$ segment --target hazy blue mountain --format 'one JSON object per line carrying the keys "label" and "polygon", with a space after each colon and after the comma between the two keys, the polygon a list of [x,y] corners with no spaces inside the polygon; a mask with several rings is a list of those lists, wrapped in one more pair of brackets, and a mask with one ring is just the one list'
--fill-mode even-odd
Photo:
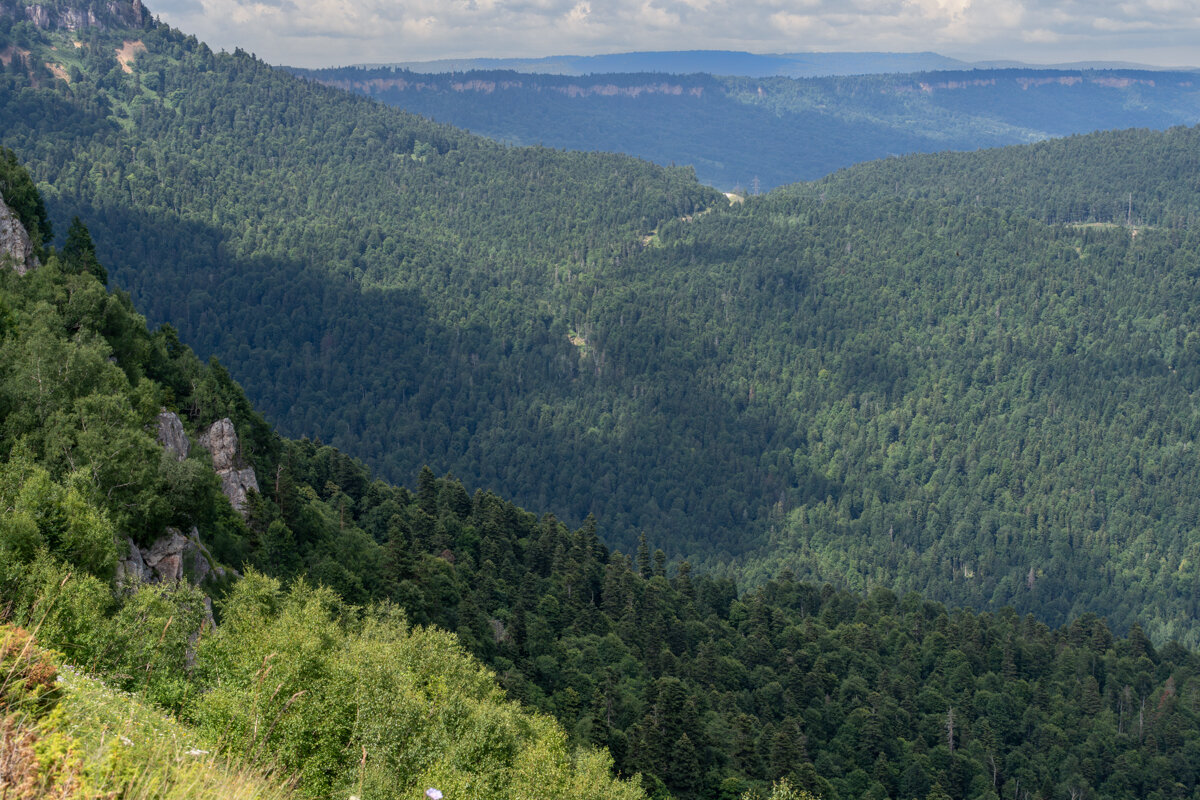
{"label": "hazy blue mountain", "polygon": [[1095,61],[1038,64],[1013,60],[968,61],[931,52],[806,52],[766,54],[719,50],[637,52],[591,55],[560,55],[536,58],[457,58],[364,64],[358,66],[395,68],[430,74],[487,70],[510,70],[521,73],[580,76],[593,74],[650,72],[676,74],[704,73],[750,77],[819,77],[872,74],[895,74],[939,70],[1012,68],[1077,70],[1122,69],[1175,71],[1197,67],[1165,67],[1131,62]]}
{"label": "hazy blue mountain", "polygon": [[969,68],[971,63],[929,52],[911,53],[866,52],[829,52],[766,54],[719,50],[692,50],[620,53],[586,56],[566,55],[537,58],[472,58],[403,62],[376,65],[429,73],[483,70],[511,70],[515,72],[580,76],[601,73],[637,73],[646,72],[680,74],[703,73],[757,77],[781,76],[804,77],[877,73],[899,73],[930,70]]}
{"label": "hazy blue mountain", "polygon": [[1127,69],[1153,71],[1197,71],[1200,67],[1189,65],[1164,66],[1134,62],[1097,60],[1093,61],[1058,62],[1054,63],[1032,63],[1001,59],[976,62],[972,65],[978,69],[1024,68],[1039,69],[1076,70],[1123,70]]}
{"label": "hazy blue mountain", "polygon": [[[909,153],[979,149],[1107,129],[1140,127],[1158,129],[1200,122],[1200,82],[1192,71],[992,69],[808,78],[770,77],[718,77],[705,73],[666,76],[660,72],[613,72],[582,76],[520,73],[514,69],[427,74],[389,67],[296,71],[322,83],[368,95],[384,102],[512,144],[538,144],[567,149],[625,152],[663,164],[693,165],[700,180],[725,190],[765,190],[788,183],[814,179],[855,163]],[[730,70],[767,57],[726,54]],[[648,71],[657,54],[630,54],[626,67],[638,56]],[[691,63],[698,66],[710,54],[696,53]]]}

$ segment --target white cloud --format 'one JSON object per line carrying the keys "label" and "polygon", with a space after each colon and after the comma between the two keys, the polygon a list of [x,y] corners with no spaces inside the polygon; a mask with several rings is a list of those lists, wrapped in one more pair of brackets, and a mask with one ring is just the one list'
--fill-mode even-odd
{"label": "white cloud", "polygon": [[1058,32],[1042,28],[1038,28],[1022,32],[1022,36],[1023,40],[1030,43],[1047,44],[1054,44],[1061,41],[1062,37]]}
{"label": "white cloud", "polygon": [[762,0],[372,0],[166,0],[157,6],[150,7],[171,23],[219,48],[243,47],[274,63],[320,65],[479,56],[535,56],[643,50],[722,49],[779,52],[810,50],[935,50],[969,58],[1014,58],[1043,62],[1089,59],[1114,59],[1176,64],[1200,60],[1191,53],[1200,36],[1200,4],[1192,0]]}

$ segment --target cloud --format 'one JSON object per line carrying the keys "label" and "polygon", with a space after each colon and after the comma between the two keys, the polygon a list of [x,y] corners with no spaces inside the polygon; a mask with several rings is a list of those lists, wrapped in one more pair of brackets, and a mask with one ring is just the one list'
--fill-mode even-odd
{"label": "cloud", "polygon": [[1085,59],[1141,60],[1150,63],[1183,63],[1196,60],[1189,45],[1200,39],[1200,5],[1193,0],[818,0],[400,0],[167,0],[154,10],[170,22],[220,48],[243,47],[272,62],[310,66],[480,56],[536,56],[644,50],[721,49],[778,52],[813,50],[934,50],[976,58],[1015,58],[1045,62]]}

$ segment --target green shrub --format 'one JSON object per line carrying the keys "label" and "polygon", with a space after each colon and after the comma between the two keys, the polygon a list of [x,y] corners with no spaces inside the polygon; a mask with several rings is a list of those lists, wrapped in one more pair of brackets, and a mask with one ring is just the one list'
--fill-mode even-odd
{"label": "green shrub", "polygon": [[328,589],[314,588],[301,579],[285,589],[278,581],[252,572],[234,586],[224,604],[222,626],[199,644],[197,671],[205,693],[195,696],[188,712],[206,731],[223,737],[231,750],[299,775],[302,791],[312,797],[354,793],[363,798],[389,798],[428,786],[439,786],[448,796],[530,798],[642,797],[637,784],[612,780],[610,756],[589,751],[571,754],[564,734],[550,718],[523,711],[496,687],[494,676],[465,654],[453,635],[435,629],[410,627],[400,611],[388,605],[362,610],[346,606]]}

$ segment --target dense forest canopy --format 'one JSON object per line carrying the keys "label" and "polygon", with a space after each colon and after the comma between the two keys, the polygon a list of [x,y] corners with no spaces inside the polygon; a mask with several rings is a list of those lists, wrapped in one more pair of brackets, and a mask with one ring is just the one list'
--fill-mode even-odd
{"label": "dense forest canopy", "polygon": [[955,206],[986,206],[1009,209],[1048,223],[1119,223],[1129,225],[1179,228],[1193,226],[1198,220],[1197,198],[1200,194],[1200,127],[1177,127],[1161,132],[1142,130],[1108,131],[1047,141],[1026,147],[989,150],[969,154],[942,153],[887,160],[840,171],[820,181],[786,188],[784,192],[812,196],[832,197],[924,199]]}
{"label": "dense forest canopy", "polygon": [[[166,26],[75,32],[18,22],[5,28],[6,46],[26,50],[0,77],[1,136],[32,166],[58,231],[76,214],[94,234],[98,258],[152,319],[173,322],[184,342],[222,358],[272,422],[352,452],[389,480],[413,480],[422,464],[579,526],[594,513],[600,538],[631,553],[643,532],[675,563],[686,556],[696,569],[760,584],[784,571],[858,591],[880,586],[981,610],[1010,606],[1057,626],[1088,612],[1105,615],[1120,634],[1140,619],[1152,642],[1200,643],[1196,617],[1195,396],[1198,352],[1195,128],[1101,134],[983,153],[890,159],[732,206],[681,169],[663,169],[627,157],[504,147],[271,69],[246,53],[220,54]],[[330,557],[321,580],[356,600],[376,596],[336,570],[346,560]]]}
{"label": "dense forest canopy", "polygon": [[[630,255],[660,222],[726,202],[681,169],[662,169],[627,157],[508,148],[288,76],[243,53],[220,54],[164,26],[133,32],[91,31],[77,49],[74,34],[17,24],[8,36],[69,61],[77,79],[68,84],[43,71],[5,73],[0,91],[4,141],[21,153],[45,187],[51,215],[68,220],[77,214],[96,235],[102,260],[152,319],[175,323],[184,341],[223,358],[239,378],[258,377],[254,395],[267,415],[293,433],[315,435],[356,452],[391,478],[412,478],[424,462],[580,519],[594,510],[632,542],[636,524],[657,524],[652,495],[615,443],[602,443],[600,471],[613,486],[611,496],[585,491],[603,478],[595,468],[580,472],[577,459],[596,447],[576,405],[637,418],[646,402],[621,392],[610,398],[579,398],[578,382],[593,374],[584,315],[570,307],[603,287],[607,271]],[[124,72],[113,54],[135,34],[146,49]]]}
{"label": "dense forest canopy", "polygon": [[[168,327],[150,333],[125,294],[108,292],[96,272],[94,252],[69,244],[91,239],[86,229],[76,225],[74,238],[26,275],[0,268],[0,605],[4,615],[109,684],[171,711],[201,743],[289,777],[303,798],[349,794],[381,799],[435,784],[460,793],[472,785],[489,797],[643,798],[638,783],[613,779],[607,754],[569,739],[550,717],[517,707],[451,633],[415,626],[380,590],[363,599],[381,601],[357,607],[319,583],[338,582],[321,565],[343,561],[365,571],[385,547],[322,501],[313,487],[291,479],[322,461],[293,459],[306,445],[281,440],[263,422],[219,363],[202,364]],[[14,721],[63,691],[56,685],[17,704],[30,682],[14,683],[12,655],[28,651],[29,633],[6,627],[0,633],[0,716],[7,763],[0,788],[15,797],[49,797],[8,769],[17,760]],[[236,511],[224,493],[202,435],[221,416],[229,417],[242,442],[235,454],[265,478],[275,474],[272,496],[251,492],[252,513]],[[97,773],[60,785],[54,797],[94,796],[92,779],[122,786],[144,741],[122,743],[109,731],[110,749]],[[133,566],[182,534],[190,529],[179,576],[163,575],[165,561],[153,561],[153,572]],[[65,753],[62,735],[39,743],[45,764],[65,759],[68,772],[94,753]],[[411,496],[405,490],[374,484],[374,516],[405,512],[395,502]],[[191,453],[163,447],[162,417],[170,405]],[[102,725],[120,726],[112,716],[94,720],[82,736],[102,739],[94,748],[104,754]],[[294,577],[286,588],[260,569]],[[338,454],[356,477],[363,471]],[[135,796],[119,789],[104,796]]]}
{"label": "dense forest canopy", "polygon": [[[1197,502],[1200,321],[1195,128],[1102,134],[992,152],[886,160],[733,205],[688,173],[618,156],[504,147],[271,69],[247,53],[219,54],[119,3],[82,31],[67,24],[83,6],[2,2],[0,112],[0,190],[33,235],[43,264],[26,275],[0,271],[0,606],[69,658],[252,761],[271,751],[305,796],[388,797],[430,786],[508,797],[743,798],[782,779],[823,799],[1198,797],[1200,747]],[[235,507],[202,446],[179,458],[155,436],[167,408],[193,445],[224,417],[258,486]],[[177,580],[127,585],[131,558],[180,536],[195,556]],[[283,439],[266,420],[319,436]],[[175,325],[148,330],[136,307]]]}
{"label": "dense forest canopy", "polygon": [[[109,684],[173,714],[172,726],[231,757],[286,771],[299,797],[355,796],[379,800],[437,785],[449,797],[704,799],[771,797],[878,798],[1194,797],[1200,790],[1200,658],[1173,642],[1157,648],[1136,623],[1123,639],[1092,613],[1056,630],[1010,609],[977,615],[878,587],[856,593],[799,581],[789,571],[747,593],[727,579],[667,566],[665,554],[643,538],[631,558],[602,545],[592,519],[577,529],[423,469],[411,491],[382,482],[359,462],[330,446],[274,435],[219,363],[202,364],[166,326],[150,333],[125,294],[107,292],[90,249],[63,246],[27,275],[0,271],[0,600],[13,618]],[[262,487],[239,512],[231,505],[202,446],[185,455],[159,441],[164,405],[178,413],[180,435],[197,444],[213,418],[228,415]],[[176,582],[126,582],[130,548],[160,543],[174,526],[192,530],[209,570]],[[4,702],[28,690],[47,721],[69,719],[81,676],[47,684],[49,657],[34,652],[36,672],[13,683],[13,655],[29,634],[3,628]],[[115,743],[105,772],[131,768],[143,742]],[[88,230],[75,224],[71,242],[90,241]],[[86,725],[117,722],[93,712]]]}

